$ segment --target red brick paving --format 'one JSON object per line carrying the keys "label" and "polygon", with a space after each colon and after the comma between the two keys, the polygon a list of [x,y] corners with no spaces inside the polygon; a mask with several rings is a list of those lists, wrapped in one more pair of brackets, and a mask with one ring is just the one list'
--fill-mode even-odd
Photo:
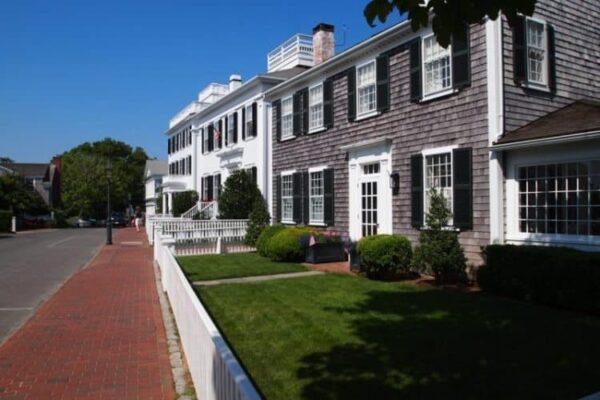
{"label": "red brick paving", "polygon": [[[89,266],[72,277],[59,291],[40,307],[33,317],[0,348],[0,399],[174,399],[175,395],[166,339],[154,277],[152,251],[148,246],[143,233],[129,227],[115,234],[114,245],[104,247]],[[143,246],[124,243],[142,240]]]}

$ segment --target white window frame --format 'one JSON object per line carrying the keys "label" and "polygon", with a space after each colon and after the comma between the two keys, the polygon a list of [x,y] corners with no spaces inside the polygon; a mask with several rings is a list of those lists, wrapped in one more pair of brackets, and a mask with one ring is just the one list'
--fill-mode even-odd
{"label": "white window frame", "polygon": [[[209,153],[209,131],[208,126],[205,126],[202,131],[203,149],[204,149],[203,154],[205,154]],[[214,132],[213,130],[213,134],[214,136]]]}
{"label": "white window frame", "polygon": [[[289,96],[282,99],[281,104],[281,140],[286,140],[290,139],[294,137],[293,124],[293,116],[294,112],[293,105],[293,96]],[[284,103],[288,102],[289,101],[291,105],[290,108],[290,112],[284,113]],[[285,130],[287,118],[289,118],[289,131]]]}
{"label": "white window frame", "polygon": [[217,201],[218,200],[220,196],[219,191],[220,185],[217,185],[217,182],[216,177],[220,175],[222,176],[223,175],[219,172],[215,172],[212,176],[213,182],[213,201]]}
{"label": "white window frame", "polygon": [[[281,222],[285,224],[295,224],[295,221],[293,219],[294,210],[293,197],[294,186],[293,177],[296,171],[294,170],[292,171],[287,171],[281,172],[280,176],[281,182],[281,203],[278,205],[281,209]],[[283,204],[285,199],[291,200],[291,219],[286,219],[284,213],[284,209]],[[291,195],[284,196],[284,176],[285,178],[289,177],[291,180],[291,186],[292,190]]]}
{"label": "white window frame", "polygon": [[[422,168],[423,186],[423,225],[425,226],[426,215],[428,211],[428,190],[431,189],[427,187],[427,157],[444,154],[450,154],[450,172],[451,184],[449,188],[450,193],[453,195],[454,182],[453,169],[453,150],[459,147],[456,145],[442,147],[423,150],[421,153],[423,157]],[[449,200],[445,195],[447,201],[450,200],[447,205],[452,214],[453,211],[454,200],[452,196]],[[448,222],[448,227],[453,227],[453,217]]]}
{"label": "white window frame", "polygon": [[227,133],[226,131],[227,139],[227,147],[231,147],[235,145],[234,140],[233,142],[234,132],[234,114],[238,111],[235,111],[231,113],[226,115],[227,121]]}
{"label": "white window frame", "polygon": [[211,175],[205,175],[201,178],[202,180],[202,194],[201,199],[202,197],[203,201],[208,201],[208,185],[206,184],[207,180],[207,178]]}
{"label": "white window frame", "polygon": [[250,104],[245,106],[245,127],[244,125],[245,133],[245,140],[250,140],[254,138],[251,134],[253,119],[252,107],[252,103]]}
{"label": "white window frame", "polygon": [[[319,166],[317,167],[309,168],[308,172],[309,190],[308,189],[309,197],[309,225],[324,226],[325,224],[325,209],[324,196],[325,192],[324,171],[329,167],[325,166]],[[312,173],[321,173],[321,195],[312,196]],[[313,198],[321,198],[322,204],[322,218],[319,220],[313,218]]]}
{"label": "white window frame", "polygon": [[426,41],[433,39],[436,45],[440,46],[435,37],[434,33],[431,33],[422,37],[421,42],[421,84],[423,96],[421,101],[426,101],[449,94],[454,92],[453,84],[454,84],[453,80],[452,51],[452,44],[449,44],[445,50],[448,54],[449,60],[449,87],[430,92],[426,92],[426,72],[425,45]]}
{"label": "white window frame", "polygon": [[[358,120],[366,118],[378,114],[377,105],[377,68],[376,59],[371,59],[367,61],[356,66],[355,90],[356,104],[356,119]],[[360,112],[360,89],[364,87],[364,88],[374,86],[374,96],[375,100],[373,109]],[[361,86],[359,84],[360,69],[361,69],[371,64],[373,64],[374,76],[374,80],[372,84],[365,85]]]}
{"label": "white window frame", "polygon": [[[547,27],[547,22],[538,18],[526,17],[525,22],[525,30],[524,34],[525,36],[526,68],[526,82],[523,84],[527,87],[545,90],[549,90],[549,57],[548,50]],[[540,24],[543,28],[542,47],[541,49],[544,53],[544,58],[542,64],[542,73],[543,81],[535,81],[530,78],[530,61],[529,50],[530,46],[529,39],[529,27],[530,23]]]}
{"label": "white window frame", "polygon": [[[309,117],[309,128],[308,133],[314,133],[323,130],[324,126],[324,88],[323,82],[319,83],[308,88],[309,98],[309,111],[308,109]],[[313,98],[312,91],[317,88],[321,88],[321,94],[320,101],[313,105]],[[320,124],[316,125],[312,125],[314,124],[312,113],[313,109],[317,109],[320,110]]]}

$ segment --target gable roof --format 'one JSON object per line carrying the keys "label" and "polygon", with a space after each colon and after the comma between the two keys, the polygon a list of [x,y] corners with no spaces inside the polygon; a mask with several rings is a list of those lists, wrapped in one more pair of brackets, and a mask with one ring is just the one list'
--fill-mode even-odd
{"label": "gable roof", "polygon": [[44,177],[46,174],[49,165],[46,163],[6,163],[1,166],[12,171],[26,178],[31,177]]}
{"label": "gable roof", "polygon": [[595,131],[600,132],[600,101],[584,100],[579,100],[535,120],[522,127],[507,133],[500,139],[496,143],[496,145],[551,138],[556,138],[562,136],[583,133],[591,133]]}
{"label": "gable roof", "polygon": [[144,173],[144,177],[147,178],[151,176],[159,176],[166,175],[168,171],[168,165],[167,161],[163,160],[147,160],[146,163]]}

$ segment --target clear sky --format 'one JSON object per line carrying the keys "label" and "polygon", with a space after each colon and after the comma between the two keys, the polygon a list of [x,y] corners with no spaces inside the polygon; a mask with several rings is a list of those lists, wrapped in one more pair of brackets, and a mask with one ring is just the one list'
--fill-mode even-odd
{"label": "clear sky", "polygon": [[84,142],[110,137],[144,148],[151,157],[166,158],[165,132],[170,117],[194,99],[199,91],[209,82],[227,82],[230,74],[240,73],[244,81],[266,70],[266,54],[296,32],[311,33],[312,27],[321,22],[335,24],[337,44],[343,43],[343,25],[347,28],[345,45],[337,48],[337,53],[399,21],[400,17],[395,15],[384,25],[370,28],[361,13],[368,0],[230,1],[175,0],[171,1],[89,0],[7,0],[0,3],[0,156],[8,156],[20,162],[47,162],[53,156]]}

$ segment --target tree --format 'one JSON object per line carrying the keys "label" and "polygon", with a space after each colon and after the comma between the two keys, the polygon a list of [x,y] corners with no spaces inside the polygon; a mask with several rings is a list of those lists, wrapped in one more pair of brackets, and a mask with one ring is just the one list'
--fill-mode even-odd
{"label": "tree", "polygon": [[249,173],[243,170],[236,170],[228,177],[224,184],[223,191],[219,199],[219,218],[224,219],[247,219],[251,212],[257,199],[262,199],[262,195],[256,184]]}
{"label": "tree", "polygon": [[36,215],[44,214],[48,212],[48,208],[44,201],[38,192],[30,190],[25,181],[21,176],[14,174],[5,174],[0,177],[0,209],[4,209],[12,211],[16,215],[26,213]]}
{"label": "tree", "polygon": [[183,213],[187,211],[192,207],[198,202],[198,192],[191,190],[193,191],[187,191],[175,193],[173,198],[172,213],[174,217],[178,217]]}
{"label": "tree", "polygon": [[9,157],[0,157],[0,164],[9,164],[14,163],[14,160]]}
{"label": "tree", "polygon": [[255,246],[259,236],[269,224],[271,219],[267,207],[265,200],[261,196],[255,200],[254,206],[248,217],[248,225],[245,243],[251,246]]}
{"label": "tree", "polygon": [[405,0],[370,0],[364,10],[364,15],[368,23],[372,26],[377,18],[380,22],[385,22],[391,13],[396,9],[401,15],[406,14],[411,23],[412,30],[416,33],[420,28],[429,26],[431,13],[431,26],[441,46],[447,47],[451,40],[451,36],[464,37],[464,28],[465,24],[481,23],[487,17],[494,20],[501,14],[506,17],[510,26],[515,24],[519,14],[531,16],[535,8],[536,0]]}
{"label": "tree", "polygon": [[106,218],[107,177],[106,170],[107,160],[112,160],[111,198],[113,210],[123,210],[130,204],[142,206],[144,197],[144,179],[143,174],[145,163],[148,158],[144,150],[138,147],[133,149],[128,144],[108,138],[101,141],[90,143],[86,142],[66,152],[62,156],[63,167],[61,176],[63,204],[64,208],[68,215],[73,215],[98,218]]}
{"label": "tree", "polygon": [[429,196],[430,202],[430,207],[426,215],[426,229],[421,232],[419,238],[419,243],[415,250],[413,262],[417,270],[432,273],[438,283],[442,283],[454,281],[463,281],[466,277],[466,258],[458,240],[458,233],[448,227],[451,216],[446,200],[442,194],[432,189]]}

